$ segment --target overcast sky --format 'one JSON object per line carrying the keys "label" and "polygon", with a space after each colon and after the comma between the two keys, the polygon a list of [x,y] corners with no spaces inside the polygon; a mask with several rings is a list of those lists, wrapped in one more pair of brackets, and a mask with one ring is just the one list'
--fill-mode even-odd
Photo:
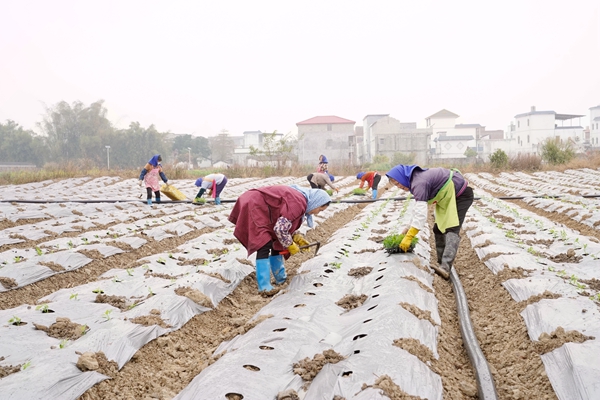
{"label": "overcast sky", "polygon": [[239,0],[173,1],[114,1],[0,0],[0,121],[12,120],[31,130],[44,114],[44,105],[51,106],[60,101],[90,103],[103,99],[111,120],[119,129],[136,120],[144,126],[155,124],[158,130],[212,136],[224,128],[236,136],[247,130],[294,132],[296,123],[315,116],[334,115],[355,121],[359,126],[367,114],[388,114],[403,122],[418,122],[420,127],[426,117],[444,108],[460,115],[459,123],[478,123],[490,129],[505,129],[516,114],[527,112],[533,104],[540,110],[586,115],[580,124],[589,126],[588,108],[600,105],[600,0],[493,1],[321,0],[286,1]]}

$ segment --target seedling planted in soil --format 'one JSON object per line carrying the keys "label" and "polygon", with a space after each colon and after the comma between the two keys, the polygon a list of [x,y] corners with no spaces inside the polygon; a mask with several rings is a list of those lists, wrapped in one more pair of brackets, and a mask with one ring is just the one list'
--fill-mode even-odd
{"label": "seedling planted in soil", "polygon": [[[404,252],[399,246],[406,234],[397,234],[391,235],[386,237],[383,242],[384,247],[385,251],[389,253],[393,253]],[[413,237],[408,252],[412,252],[414,249],[418,241],[418,237]]]}

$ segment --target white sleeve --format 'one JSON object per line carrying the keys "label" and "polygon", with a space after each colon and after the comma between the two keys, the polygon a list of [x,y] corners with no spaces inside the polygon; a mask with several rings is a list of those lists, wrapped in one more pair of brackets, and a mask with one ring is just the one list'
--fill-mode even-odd
{"label": "white sleeve", "polygon": [[427,221],[428,203],[425,201],[416,201],[410,224],[413,227],[421,231],[425,225]]}

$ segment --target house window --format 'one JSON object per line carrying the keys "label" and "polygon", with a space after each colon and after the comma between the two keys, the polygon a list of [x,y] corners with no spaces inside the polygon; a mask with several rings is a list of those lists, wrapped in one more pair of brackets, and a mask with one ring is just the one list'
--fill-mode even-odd
{"label": "house window", "polygon": [[530,135],[527,135],[527,143],[530,143]]}
{"label": "house window", "polygon": [[332,124],[327,124],[327,131],[332,131]]}
{"label": "house window", "polygon": [[384,138],[380,138],[379,141],[379,145],[383,146],[385,144],[385,140]]}
{"label": "house window", "polygon": [[527,119],[527,126],[529,126],[529,119]]}
{"label": "house window", "polygon": [[517,127],[520,127],[520,121],[517,121]]}

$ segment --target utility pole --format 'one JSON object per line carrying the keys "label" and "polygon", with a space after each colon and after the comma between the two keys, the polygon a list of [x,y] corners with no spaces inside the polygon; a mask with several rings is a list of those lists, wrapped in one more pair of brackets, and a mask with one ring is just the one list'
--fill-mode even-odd
{"label": "utility pole", "polygon": [[191,168],[191,149],[190,147],[186,148],[188,149],[188,170],[192,169]]}
{"label": "utility pole", "polygon": [[110,159],[109,157],[110,147],[111,146],[107,145],[105,147],[107,150],[107,169],[110,170]]}

